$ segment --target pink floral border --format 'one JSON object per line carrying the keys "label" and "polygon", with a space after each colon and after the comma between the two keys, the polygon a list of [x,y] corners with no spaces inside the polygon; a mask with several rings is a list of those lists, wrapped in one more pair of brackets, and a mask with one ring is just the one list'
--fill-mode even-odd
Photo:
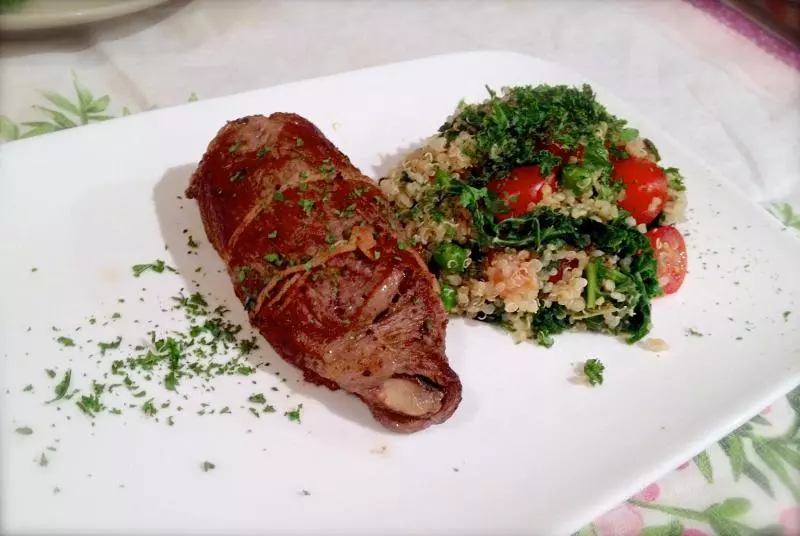
{"label": "pink floral border", "polygon": [[735,9],[718,0],[684,0],[697,8],[709,14],[736,32],[753,42],[762,49],[795,69],[800,70],[800,50],[789,43],[773,34]]}

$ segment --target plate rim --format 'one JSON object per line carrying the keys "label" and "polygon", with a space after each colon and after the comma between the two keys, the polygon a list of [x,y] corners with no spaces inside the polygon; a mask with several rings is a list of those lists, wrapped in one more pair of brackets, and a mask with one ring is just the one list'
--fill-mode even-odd
{"label": "plate rim", "polygon": [[26,13],[23,5],[19,11],[0,14],[0,31],[7,32],[20,32],[62,28],[109,20],[125,16],[169,2],[171,0],[129,0],[125,3],[110,3],[79,10],[67,8],[62,12],[52,13]]}

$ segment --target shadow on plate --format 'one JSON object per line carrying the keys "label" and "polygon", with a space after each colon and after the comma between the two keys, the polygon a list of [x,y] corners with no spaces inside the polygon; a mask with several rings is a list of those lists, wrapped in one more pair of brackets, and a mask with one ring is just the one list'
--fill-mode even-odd
{"label": "shadow on plate", "polygon": [[[399,147],[394,153],[383,154],[379,155],[380,161],[377,165],[372,166],[371,171],[367,174],[372,178],[377,181],[386,176],[388,172],[402,162],[413,151],[424,146],[426,143],[427,139],[421,139],[405,146]],[[367,170],[363,170],[365,173]]]}
{"label": "shadow on plate", "polygon": [[[175,267],[186,283],[184,293],[200,292],[208,303],[211,309],[223,305],[230,309],[229,320],[242,326],[246,338],[249,332],[258,337],[259,349],[248,356],[250,363],[260,371],[273,375],[278,385],[282,382],[294,393],[317,400],[336,415],[370,430],[384,434],[390,433],[375,421],[367,407],[358,399],[342,391],[335,392],[303,381],[300,371],[281,359],[257,331],[252,329],[243,307],[234,293],[232,283],[222,260],[207,240],[200,215],[195,202],[185,197],[185,190],[197,165],[189,164],[169,169],[154,188],[154,201],[161,232]],[[197,248],[188,247],[187,242],[190,234],[198,244]]]}

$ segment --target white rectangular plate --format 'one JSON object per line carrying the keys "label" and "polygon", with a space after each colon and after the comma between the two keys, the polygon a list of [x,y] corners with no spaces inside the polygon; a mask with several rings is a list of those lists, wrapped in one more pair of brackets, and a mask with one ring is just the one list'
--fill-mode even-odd
{"label": "white rectangular plate", "polygon": [[[228,303],[237,321],[246,323],[220,260],[207,244],[194,202],[179,199],[196,162],[224,121],[245,115],[291,110],[314,121],[365,173],[376,177],[398,158],[398,152],[432,134],[459,101],[485,99],[485,86],[549,83],[579,84],[585,80],[556,66],[517,54],[486,52],[438,57],[318,79],[152,112],[2,146],[0,166],[0,529],[9,532],[132,533],[319,534],[565,534],[613,506],[725,433],[800,381],[800,334],[793,319],[800,315],[800,282],[795,273],[800,245],[741,193],[700,164],[646,118],[596,85],[599,99],[657,144],[667,165],[681,167],[687,181],[690,206],[687,234],[691,270],[680,293],[654,302],[654,335],[667,341],[670,350],[658,355],[602,335],[567,334],[548,350],[529,344],[514,345],[509,337],[490,326],[453,320],[448,328],[447,352],[465,387],[462,406],[448,423],[411,436],[394,435],[377,428],[365,407],[352,397],[303,384],[298,374],[263,345],[258,356],[273,363],[250,378],[221,378],[212,392],[183,387],[188,397],[172,428],[130,408],[122,416],[102,415],[92,422],[67,401],[60,410],[44,404],[56,384],[43,369],[73,370],[73,386],[85,388],[104,370],[85,356],[96,351],[93,341],[124,337],[125,345],[140,342],[155,323],[162,330],[186,325],[179,314],[161,312],[180,288],[194,289],[194,277],[213,304]],[[605,385],[595,389],[570,383],[574,366],[592,356],[606,363]],[[246,410],[248,395],[280,386],[277,414],[256,419]],[[176,267],[181,275],[148,273],[134,280],[130,266],[158,258]],[[201,403],[234,409],[232,415],[195,415]],[[291,423],[281,412],[303,402],[303,423]],[[77,347],[59,347],[51,326],[76,339]],[[197,255],[187,255],[185,228],[202,243]],[[167,400],[166,390],[150,387],[148,396]],[[32,427],[33,436],[14,433],[21,426]],[[36,464],[42,451],[48,454],[48,467]],[[206,459],[216,464],[214,471],[199,470]],[[101,325],[116,310],[123,319]],[[689,327],[705,336],[687,336]],[[795,309],[788,322],[781,313]]]}

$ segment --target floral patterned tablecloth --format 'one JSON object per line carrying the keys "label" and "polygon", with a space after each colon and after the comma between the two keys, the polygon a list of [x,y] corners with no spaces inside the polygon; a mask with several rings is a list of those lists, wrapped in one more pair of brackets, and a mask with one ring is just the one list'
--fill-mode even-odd
{"label": "floral patterned tablecloth", "polygon": [[[378,64],[450,52],[479,49],[511,49],[561,63],[601,83],[645,111],[667,131],[706,162],[732,180],[791,229],[800,232],[800,74],[793,63],[773,53],[760,37],[755,39],[723,20],[714,2],[642,1],[500,2],[289,2],[246,0],[175,0],[168,5],[112,22],[60,32],[4,36],[0,44],[0,140],[7,142],[150,109]],[[800,535],[800,387],[775,402],[750,421],[581,530],[580,535],[617,535],[678,536],[770,534]]]}

